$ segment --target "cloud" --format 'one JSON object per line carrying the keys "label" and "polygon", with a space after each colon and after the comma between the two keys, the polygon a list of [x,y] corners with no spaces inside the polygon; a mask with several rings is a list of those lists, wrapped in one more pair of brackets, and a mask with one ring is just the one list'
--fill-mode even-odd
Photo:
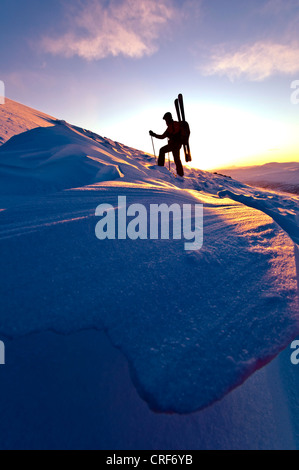
{"label": "cloud", "polygon": [[59,37],[43,37],[42,42],[43,50],[54,55],[69,57],[78,56],[87,60],[99,60],[111,56],[121,55],[133,58],[140,58],[144,56],[153,54],[158,48],[157,44],[159,36],[168,23],[176,17],[177,11],[172,0],[112,0],[108,1],[100,0],[86,0],[82,2],[76,2],[74,6],[70,4],[69,21],[68,30]]}
{"label": "cloud", "polygon": [[208,64],[204,66],[202,70],[205,75],[226,75],[232,80],[243,76],[253,81],[258,81],[263,80],[275,74],[281,74],[292,75],[299,72],[299,43],[295,42],[291,44],[282,44],[269,41],[258,41],[251,45],[246,45],[240,48],[236,51],[227,53],[222,48],[218,49],[216,53],[213,53]]}
{"label": "cloud", "polygon": [[270,15],[276,15],[293,10],[297,11],[299,4],[299,0],[269,0],[264,4],[262,4],[260,8],[260,12],[263,14]]}
{"label": "cloud", "polygon": [[[252,24],[252,32],[253,36],[251,42],[240,46],[225,44],[219,45],[209,51],[209,57],[206,62],[201,68],[202,72],[206,75],[226,75],[232,80],[240,78],[245,78],[252,81],[262,81],[274,75],[293,75],[299,72],[299,42],[298,38],[299,18],[299,0],[265,0],[258,5],[254,6],[248,19],[248,23]],[[262,28],[259,27],[262,20]]]}

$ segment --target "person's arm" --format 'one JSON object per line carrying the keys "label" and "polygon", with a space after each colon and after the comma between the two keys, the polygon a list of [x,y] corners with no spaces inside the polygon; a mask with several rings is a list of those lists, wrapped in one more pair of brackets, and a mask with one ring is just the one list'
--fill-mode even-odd
{"label": "person's arm", "polygon": [[150,131],[150,135],[153,137],[157,138],[158,139],[162,139],[160,140],[167,138],[168,136],[168,130],[167,130],[161,135],[159,135],[155,133],[152,131]]}

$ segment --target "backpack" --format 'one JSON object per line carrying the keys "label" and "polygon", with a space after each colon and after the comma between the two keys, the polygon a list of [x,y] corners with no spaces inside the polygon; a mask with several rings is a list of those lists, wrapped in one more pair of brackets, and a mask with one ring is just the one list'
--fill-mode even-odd
{"label": "backpack", "polygon": [[190,135],[190,129],[189,124],[185,121],[180,121],[180,131],[181,143],[184,145],[188,144]]}
{"label": "backpack", "polygon": [[177,142],[178,144],[185,145],[188,143],[190,135],[190,129],[189,125],[186,121],[182,121],[178,122],[177,121],[173,121],[171,125],[168,129],[170,134],[169,137],[173,142]]}

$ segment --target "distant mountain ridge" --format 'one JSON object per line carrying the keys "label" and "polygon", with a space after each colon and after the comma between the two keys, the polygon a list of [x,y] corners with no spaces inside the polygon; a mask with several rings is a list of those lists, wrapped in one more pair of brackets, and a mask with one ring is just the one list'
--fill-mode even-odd
{"label": "distant mountain ridge", "polygon": [[247,167],[220,169],[218,171],[240,181],[250,185],[259,186],[264,188],[273,189],[296,194],[299,194],[299,162],[288,162],[284,163],[274,162],[262,165]]}

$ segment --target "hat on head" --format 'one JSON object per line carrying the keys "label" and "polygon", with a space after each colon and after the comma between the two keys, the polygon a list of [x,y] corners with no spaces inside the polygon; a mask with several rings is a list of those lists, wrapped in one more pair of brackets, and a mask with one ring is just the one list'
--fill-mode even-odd
{"label": "hat on head", "polygon": [[169,112],[167,112],[163,117],[164,120],[168,120],[168,119],[172,120],[172,114]]}

